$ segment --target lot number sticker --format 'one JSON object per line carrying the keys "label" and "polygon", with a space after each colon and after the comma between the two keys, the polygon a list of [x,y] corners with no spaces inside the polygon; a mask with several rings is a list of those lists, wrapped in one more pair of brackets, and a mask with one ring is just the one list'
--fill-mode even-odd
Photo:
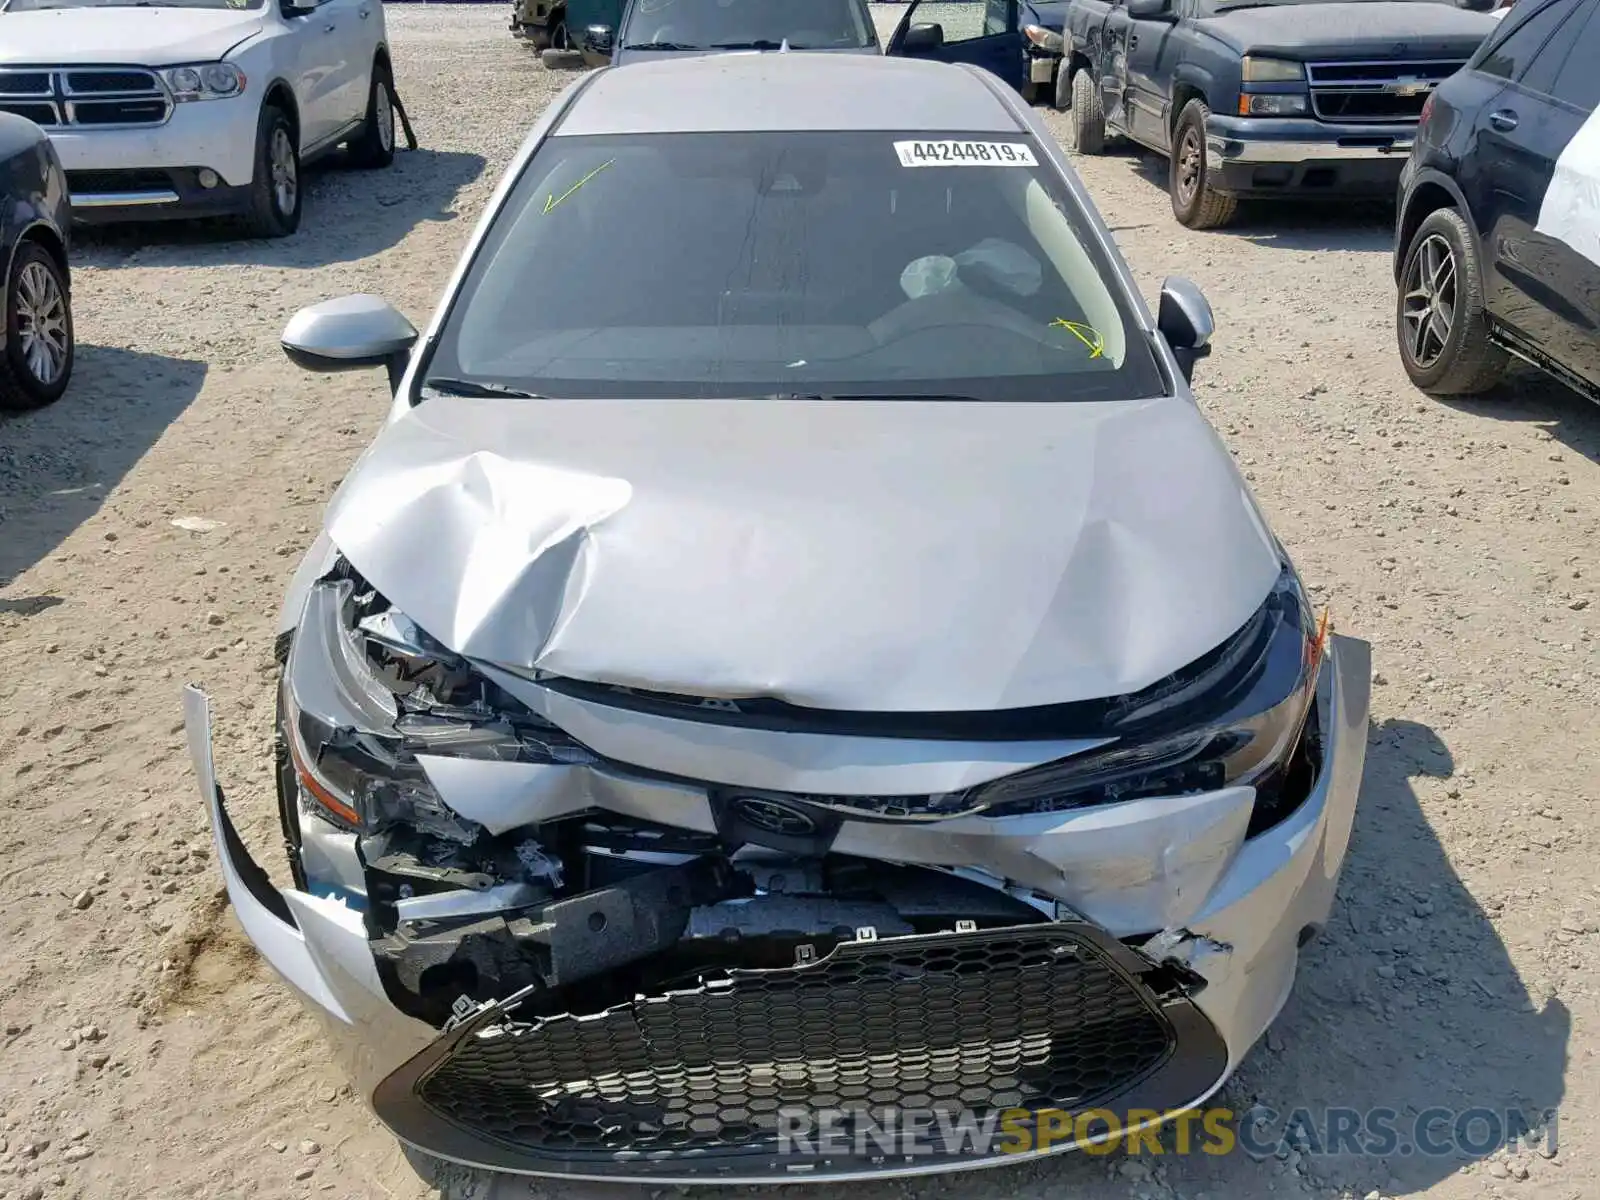
{"label": "lot number sticker", "polygon": [[940,141],[904,141],[893,144],[902,167],[958,166],[1037,166],[1036,160],[1029,146],[1021,143],[944,140]]}

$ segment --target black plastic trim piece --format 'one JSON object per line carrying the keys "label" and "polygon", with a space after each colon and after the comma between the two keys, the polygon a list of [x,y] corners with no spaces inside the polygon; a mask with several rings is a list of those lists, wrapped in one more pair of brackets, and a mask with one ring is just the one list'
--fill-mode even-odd
{"label": "black plastic trim piece", "polygon": [[[512,1016],[528,997],[525,992],[480,1009],[382,1081],[373,1092],[373,1111],[404,1142],[437,1157],[494,1171],[537,1176],[650,1183],[760,1182],[875,1177],[935,1173],[1016,1162],[1079,1147],[1069,1138],[1028,1154],[1007,1154],[992,1146],[986,1154],[948,1153],[889,1158],[877,1154],[870,1158],[775,1155],[769,1146],[737,1151],[631,1154],[625,1151],[556,1154],[509,1144],[460,1125],[436,1112],[421,1097],[429,1078],[450,1059],[464,1040]],[[1213,1092],[1227,1072],[1228,1054],[1224,1040],[1190,999],[1181,993],[1154,994],[1142,979],[1159,968],[1094,925],[1065,921],[1050,927],[1050,934],[1092,956],[1123,980],[1169,1030],[1168,1052],[1158,1064],[1114,1094],[1096,1097],[1080,1111],[1113,1106],[1122,1113],[1141,1108],[1165,1115],[1187,1109]],[[794,970],[809,970],[851,954],[861,956],[974,944],[984,940],[1041,936],[1039,925],[959,933],[945,933],[839,944],[828,956]]]}

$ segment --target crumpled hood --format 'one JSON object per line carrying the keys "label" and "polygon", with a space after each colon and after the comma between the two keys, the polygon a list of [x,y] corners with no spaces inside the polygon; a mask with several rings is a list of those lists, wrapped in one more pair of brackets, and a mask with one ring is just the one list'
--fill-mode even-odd
{"label": "crumpled hood", "polygon": [[1467,59],[1496,26],[1489,14],[1462,9],[1448,3],[1380,0],[1376,2],[1286,4],[1226,12],[1199,22],[1200,26],[1241,52],[1279,55],[1301,61],[1365,59],[1414,61],[1437,56]]}
{"label": "crumpled hood", "polygon": [[161,66],[221,59],[227,52],[262,28],[263,12],[171,7],[149,8],[115,6],[6,12],[0,19],[0,63],[34,65],[107,64]]}
{"label": "crumpled hood", "polygon": [[1051,404],[751,400],[537,401],[451,398],[430,400],[388,424],[343,484],[329,509],[328,535],[369,582],[443,644],[468,657],[595,682],[704,697],[771,697],[825,710],[942,712],[1033,706],[1125,693],[1146,686],[1218,645],[1256,610],[1280,571],[1276,548],[1224,447],[1187,399]]}

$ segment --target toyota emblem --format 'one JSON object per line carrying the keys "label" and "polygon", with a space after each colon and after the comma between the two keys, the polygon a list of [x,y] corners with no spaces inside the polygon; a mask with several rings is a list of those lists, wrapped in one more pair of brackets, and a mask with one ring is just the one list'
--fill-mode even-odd
{"label": "toyota emblem", "polygon": [[736,796],[731,799],[732,810],[744,822],[764,832],[791,837],[804,837],[816,834],[820,830],[817,821],[805,811],[784,802],[753,796]]}

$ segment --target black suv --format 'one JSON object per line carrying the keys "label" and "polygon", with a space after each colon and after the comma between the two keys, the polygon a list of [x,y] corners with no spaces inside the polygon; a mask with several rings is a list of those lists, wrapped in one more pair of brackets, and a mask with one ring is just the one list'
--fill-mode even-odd
{"label": "black suv", "polygon": [[1600,400],[1600,115],[1600,0],[1520,0],[1466,66],[1430,95],[1400,187],[1395,267],[1399,291],[1396,320],[1401,359],[1413,382],[1432,395],[1460,395],[1485,391],[1498,381],[1511,355],[1535,364],[1589,397]]}

